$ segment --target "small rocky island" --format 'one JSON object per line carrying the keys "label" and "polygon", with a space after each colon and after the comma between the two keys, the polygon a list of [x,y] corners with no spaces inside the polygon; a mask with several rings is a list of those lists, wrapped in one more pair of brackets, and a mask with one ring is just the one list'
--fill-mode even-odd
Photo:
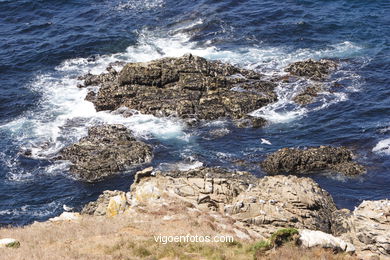
{"label": "small rocky island", "polygon": [[88,136],[84,137],[77,143],[64,148],[56,158],[58,160],[68,160],[72,163],[70,167],[70,171],[75,174],[81,180],[89,182],[97,181],[123,170],[131,166],[147,163],[151,161],[153,155],[151,147],[143,142],[137,141],[128,129],[122,125],[102,125],[91,127],[88,132]]}
{"label": "small rocky island", "polygon": [[84,86],[99,85],[99,92],[90,91],[86,99],[92,102],[97,110],[115,110],[123,106],[147,114],[151,114],[159,117],[164,116],[175,116],[189,121],[196,120],[213,120],[221,118],[228,118],[235,121],[240,126],[248,126],[259,127],[264,125],[265,120],[248,116],[249,113],[266,105],[276,101],[277,97],[274,91],[276,84],[264,79],[263,75],[254,71],[242,69],[216,61],[210,61],[190,54],[179,58],[166,58],[144,63],[127,63],[120,72],[110,69],[108,73],[104,73],[100,75],[85,75]]}

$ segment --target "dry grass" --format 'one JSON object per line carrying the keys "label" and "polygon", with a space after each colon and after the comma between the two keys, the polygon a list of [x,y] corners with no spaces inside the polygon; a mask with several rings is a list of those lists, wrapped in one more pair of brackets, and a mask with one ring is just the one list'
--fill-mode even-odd
{"label": "dry grass", "polygon": [[299,248],[295,246],[291,245],[288,245],[281,247],[276,250],[271,250],[268,255],[257,255],[256,260],[273,260],[277,259],[296,260],[314,260],[312,259],[319,260],[357,260],[358,258],[349,255],[345,253],[334,254],[331,250],[327,250],[320,248],[315,248],[309,249]]}
{"label": "dry grass", "polygon": [[[0,260],[30,260],[37,259],[42,260],[51,259],[55,260],[66,259],[86,259],[100,260],[111,259],[115,260],[140,259],[234,259],[240,260],[254,259],[256,254],[253,242],[212,243],[169,243],[165,245],[154,241],[153,234],[163,233],[167,235],[172,234],[177,235],[184,234],[215,235],[219,232],[212,229],[216,228],[204,223],[212,223],[212,220],[206,218],[202,220],[202,216],[198,215],[193,219],[164,221],[153,216],[149,218],[137,219],[124,215],[113,218],[97,217],[85,217],[77,222],[45,223],[40,223],[25,227],[17,228],[6,228],[0,229],[0,237],[11,237],[17,239],[21,242],[20,248],[12,249],[0,249]],[[306,250],[287,245],[276,250],[272,249],[264,254],[257,255],[257,259],[354,259],[345,255],[335,255],[331,252],[320,249]],[[153,226],[149,225],[153,220]]]}

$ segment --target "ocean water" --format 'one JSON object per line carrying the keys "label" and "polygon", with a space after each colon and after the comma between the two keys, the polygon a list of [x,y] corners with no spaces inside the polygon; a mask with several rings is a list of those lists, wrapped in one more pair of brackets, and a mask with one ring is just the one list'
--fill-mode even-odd
{"label": "ocean water", "polygon": [[[354,179],[325,173],[312,176],[322,187],[330,192],[338,206],[352,209],[363,200],[390,198],[390,2],[386,0],[363,1],[355,0],[316,1],[312,0],[257,1],[253,0],[192,1],[186,0],[102,0],[98,1],[0,0],[0,225],[22,225],[37,221],[42,221],[61,213],[64,205],[78,209],[85,203],[95,199],[105,189],[127,190],[133,179],[132,175],[139,167],[94,184],[87,184],[74,179],[67,169],[68,165],[50,160],[60,149],[86,135],[88,126],[104,123],[121,123],[129,127],[141,139],[154,146],[155,156],[152,165],[160,169],[187,169],[203,166],[221,166],[233,169],[248,170],[260,176],[264,175],[258,164],[266,154],[283,147],[300,147],[316,145],[345,145],[354,150],[358,161],[367,167],[367,174]],[[109,63],[115,61],[146,61],[167,56],[179,56],[187,53],[223,61],[262,72],[268,76],[285,75],[284,69],[289,63],[310,58],[331,58],[340,61],[340,68],[326,84],[326,90],[320,94],[316,102],[304,108],[295,105],[291,100],[308,81],[303,80],[277,86],[278,102],[256,111],[252,115],[266,118],[271,123],[263,129],[238,129],[225,121],[208,122],[197,128],[188,128],[177,118],[160,118],[139,114],[126,119],[116,113],[96,112],[92,104],[84,100],[87,90],[77,88],[77,77],[89,72],[97,74],[103,72]],[[225,128],[228,135],[215,139],[209,136],[209,130]],[[26,149],[33,150],[33,158],[24,158],[20,152]],[[238,164],[240,160],[248,161],[246,165]]]}

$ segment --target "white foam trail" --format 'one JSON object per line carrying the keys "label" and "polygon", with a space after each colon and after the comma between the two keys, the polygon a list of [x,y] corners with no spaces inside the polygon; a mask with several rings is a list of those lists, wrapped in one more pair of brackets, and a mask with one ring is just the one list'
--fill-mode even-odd
{"label": "white foam trail", "polygon": [[137,11],[145,10],[149,10],[157,8],[162,8],[165,3],[165,1],[163,0],[145,0],[141,1],[137,0],[127,0],[125,1],[120,1],[117,5],[115,9],[119,11],[130,9],[131,10],[139,10]]}
{"label": "white foam trail", "polygon": [[1,210],[0,212],[0,216],[8,215],[17,216],[25,215],[28,216],[41,217],[45,217],[51,215],[57,209],[58,209],[62,202],[58,201],[54,201],[47,204],[41,206],[37,208],[36,206],[30,205],[25,205],[19,208],[15,208],[6,210]]}
{"label": "white foam trail", "polygon": [[[326,48],[320,50],[304,49],[300,49],[290,52],[286,49],[269,47],[247,48],[243,48],[232,51],[221,51],[210,49],[207,57],[213,59],[217,59],[251,69],[259,71],[269,76],[281,75],[285,75],[284,68],[290,64],[297,61],[309,59],[334,58],[340,58],[351,57],[359,54],[362,48],[350,42],[346,41],[339,44],[332,45]],[[361,84],[361,80],[360,76],[353,72],[343,68],[343,64],[341,64],[341,69],[336,72],[336,80],[324,85],[325,89],[321,96],[317,98],[318,104],[310,107],[310,109],[302,107],[292,101],[293,97],[301,91],[303,87],[311,84],[310,80],[302,79],[293,83],[281,83],[275,90],[278,97],[278,101],[251,113],[252,116],[262,117],[272,123],[284,123],[293,121],[307,115],[308,112],[323,109],[333,104],[347,100],[349,92],[354,92],[358,91]],[[342,80],[351,81],[350,85],[343,89],[344,92],[327,92],[326,90],[334,83]]]}
{"label": "white foam trail", "polygon": [[371,150],[374,152],[380,154],[390,155],[390,138],[386,139],[385,139],[378,142],[376,146]]}

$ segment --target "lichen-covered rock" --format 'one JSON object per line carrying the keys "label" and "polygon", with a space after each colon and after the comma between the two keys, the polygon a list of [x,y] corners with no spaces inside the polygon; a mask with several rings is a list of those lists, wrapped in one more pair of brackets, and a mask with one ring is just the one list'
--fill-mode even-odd
{"label": "lichen-covered rock", "polygon": [[111,197],[107,206],[106,211],[106,216],[112,217],[124,212],[127,206],[127,202],[125,193],[121,193],[121,194]]}
{"label": "lichen-covered rock", "polygon": [[[90,202],[83,207],[81,214],[100,216],[107,215],[107,211],[109,214],[108,215],[116,215],[110,213],[115,212],[117,213],[123,212],[126,207],[126,203],[123,202],[123,198],[126,198],[126,193],[122,191],[116,191],[118,190],[113,191],[105,190],[99,197],[96,201]],[[111,201],[111,206],[110,204]]]}
{"label": "lichen-covered rock", "polygon": [[130,166],[150,162],[152,158],[152,148],[143,142],[137,141],[127,128],[122,125],[103,125],[91,127],[88,132],[88,136],[83,138],[77,143],[64,148],[60,151],[59,156],[55,159],[68,160],[72,163],[69,170],[74,173],[78,178],[89,182],[96,181],[125,169]]}
{"label": "lichen-covered rock", "polygon": [[250,187],[234,198],[230,204],[224,206],[224,211],[239,220],[248,224],[254,225],[264,230],[263,232],[268,232],[272,231],[272,227],[292,227],[302,229],[307,229],[320,230],[326,232],[331,232],[332,212],[336,210],[336,207],[331,196],[310,178],[299,178],[295,176],[279,176],[266,177],[259,179],[257,184]]}
{"label": "lichen-covered rock", "polygon": [[316,61],[312,59],[307,59],[309,60],[296,62],[288,66],[285,70],[286,72],[290,72],[291,75],[305,77],[315,80],[324,80],[327,76],[328,78],[329,74],[337,68],[337,63],[333,61],[329,60],[323,59]]}
{"label": "lichen-covered rock", "polygon": [[251,231],[264,235],[269,235],[280,227],[287,227],[314,229],[330,233],[332,212],[336,210],[335,204],[329,194],[321,188],[312,180],[308,178],[299,178],[295,176],[275,176],[259,179],[247,172],[228,171],[220,168],[201,168],[183,172],[178,171],[168,172],[155,172],[155,177],[151,176],[138,179],[138,184],[132,184],[130,206],[158,204],[163,200],[181,200],[191,204],[199,210],[210,212],[214,211],[226,215],[248,227]]}
{"label": "lichen-covered rock", "polygon": [[213,120],[220,118],[241,119],[245,117],[247,122],[244,126],[252,125],[258,127],[264,124],[258,120],[252,120],[247,114],[277,100],[274,90],[276,84],[262,79],[262,75],[256,72],[242,69],[216,61],[209,61],[200,57],[189,55],[178,58],[165,58],[144,63],[128,63],[118,74],[112,73],[107,76],[87,76],[85,85],[92,84],[101,86],[98,93],[90,92],[86,99],[92,102],[98,111],[103,110],[115,110],[121,107],[137,110],[145,114],[152,114],[156,116],[177,116],[184,119]]}
{"label": "lichen-covered rock", "polygon": [[[371,256],[377,256],[390,258],[390,200],[379,200],[377,201],[364,201],[350,214],[345,214],[345,218],[341,218],[344,229],[344,233],[340,234],[343,239],[351,242],[355,245],[362,255]],[[340,217],[334,221],[337,223],[340,221]]]}
{"label": "lichen-covered rock", "polygon": [[284,173],[301,174],[315,172],[313,171],[329,170],[347,175],[357,175],[365,172],[365,168],[357,163],[353,161],[353,154],[349,149],[342,147],[321,146],[319,147],[312,147],[307,149],[285,148],[281,149],[276,152],[269,155],[261,164],[262,168],[269,174],[277,174]]}

